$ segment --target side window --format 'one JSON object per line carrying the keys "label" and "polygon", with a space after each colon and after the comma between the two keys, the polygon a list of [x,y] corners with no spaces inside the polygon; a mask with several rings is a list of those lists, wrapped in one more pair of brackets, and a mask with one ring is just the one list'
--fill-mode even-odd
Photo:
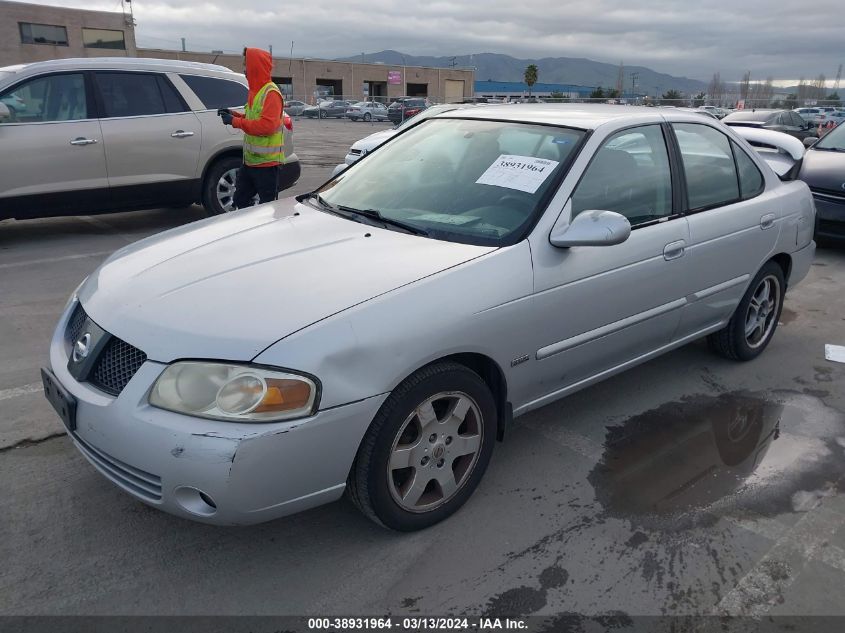
{"label": "side window", "polygon": [[633,226],[670,216],[672,212],[672,195],[671,174],[666,146],[662,130],[659,125],[651,125],[621,131],[609,138],[596,154],[572,195],[572,217],[586,210],[608,210],[617,212],[627,217]]}
{"label": "side window", "polygon": [[239,82],[209,77],[190,75],[179,75],[196,95],[207,109],[242,107],[247,103],[248,88]]}
{"label": "side window", "polygon": [[762,174],[746,152],[731,140],[731,144],[736,161],[739,177],[741,196],[743,200],[747,200],[756,196],[763,192],[764,188],[764,180]]}
{"label": "side window", "polygon": [[690,210],[697,210],[731,203],[740,199],[736,169],[728,137],[707,125],[679,123],[673,125],[681,152],[686,180],[689,206]]}
{"label": "side window", "polygon": [[805,126],[805,122],[801,117],[794,113],[791,113],[792,120],[794,126],[803,127]]}
{"label": "side window", "polygon": [[9,109],[11,118],[5,121],[9,123],[51,122],[89,119],[84,79],[83,75],[70,73],[38,77],[15,86],[0,95],[0,99]]}
{"label": "side window", "polygon": [[97,72],[95,76],[103,104],[103,118],[108,118],[153,115],[164,114],[168,112],[156,75],[139,73],[103,72]]}
{"label": "side window", "polygon": [[157,80],[164,100],[166,111],[169,113],[189,112],[189,109],[180,95],[169,79],[162,75],[157,75]]}

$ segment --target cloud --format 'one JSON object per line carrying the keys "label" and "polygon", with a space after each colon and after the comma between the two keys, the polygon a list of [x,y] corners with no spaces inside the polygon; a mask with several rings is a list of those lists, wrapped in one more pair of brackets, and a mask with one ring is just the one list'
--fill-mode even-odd
{"label": "cloud", "polygon": [[[139,45],[177,49],[185,36],[189,49],[238,51],[245,45],[265,47],[272,44],[276,55],[285,55],[294,41],[294,56],[332,58],[390,49],[418,55],[438,55],[495,52],[524,57],[581,57],[608,62],[647,66],[657,71],[707,80],[717,70],[724,80],[737,80],[748,69],[754,78],[816,77],[821,72],[832,78],[843,56],[841,1],[815,0],[811,7],[782,0],[639,0],[635,4],[627,0],[536,0],[473,2],[465,0],[420,2],[410,6],[390,0],[327,0],[301,3],[252,0],[182,0],[178,4],[152,0],[140,0],[134,5]],[[115,1],[57,0],[59,5],[115,10]]]}

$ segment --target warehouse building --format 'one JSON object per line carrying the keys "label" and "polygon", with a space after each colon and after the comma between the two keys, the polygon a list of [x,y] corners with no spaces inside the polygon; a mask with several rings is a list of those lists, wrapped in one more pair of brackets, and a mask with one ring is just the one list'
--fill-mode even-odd
{"label": "warehouse building", "polygon": [[[238,54],[143,48],[136,47],[135,29],[131,15],[121,12],[89,11],[0,0],[0,66],[60,58],[106,56],[118,56],[173,59],[220,64],[238,72],[243,72],[242,56]],[[399,66],[302,58],[274,57],[273,76],[288,100],[295,99],[313,103],[320,98],[339,98],[358,100],[370,98],[386,101],[403,96],[427,97],[436,102],[460,101],[474,95],[474,71],[469,69]]]}

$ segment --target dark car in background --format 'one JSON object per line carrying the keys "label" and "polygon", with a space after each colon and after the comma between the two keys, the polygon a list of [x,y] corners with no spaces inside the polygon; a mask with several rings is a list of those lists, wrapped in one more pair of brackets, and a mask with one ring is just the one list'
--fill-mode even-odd
{"label": "dark car in background", "polygon": [[803,159],[799,174],[799,178],[807,183],[813,195],[817,212],[816,240],[834,242],[845,244],[845,124],[840,124],[835,128],[809,147]]}
{"label": "dark car in background", "polygon": [[350,101],[339,100],[324,101],[315,106],[306,107],[302,112],[303,116],[314,118],[328,118],[330,117],[341,118],[345,117],[346,111],[351,105]]}
{"label": "dark car in background", "polygon": [[392,103],[388,109],[388,119],[395,124],[399,124],[411,117],[428,108],[430,105],[426,98],[416,97],[401,97]]}
{"label": "dark car in background", "polygon": [[722,119],[723,124],[734,126],[745,126],[782,132],[790,135],[800,140],[815,135],[812,123],[807,122],[796,112],[788,110],[756,109],[754,110],[741,110],[733,112]]}

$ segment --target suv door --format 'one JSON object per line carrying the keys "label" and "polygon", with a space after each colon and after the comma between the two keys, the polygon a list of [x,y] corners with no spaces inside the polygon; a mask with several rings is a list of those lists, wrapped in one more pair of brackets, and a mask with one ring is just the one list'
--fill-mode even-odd
{"label": "suv door", "polygon": [[773,249],[780,231],[778,220],[780,212],[777,196],[765,190],[765,179],[752,158],[742,147],[720,131],[702,123],[674,123],[672,127],[676,136],[683,169],[690,237],[688,250],[689,302],[684,308],[679,336],[699,332],[722,323],[730,317],[749,283]]}
{"label": "suv door", "polygon": [[202,138],[200,122],[165,76],[157,73],[122,71],[96,71],[94,75],[101,116],[101,125],[105,146],[109,182],[114,204],[123,208],[143,208],[161,204],[189,204],[199,199],[198,161]]}
{"label": "suv door", "polygon": [[627,241],[614,246],[553,248],[546,239],[532,246],[535,275],[534,311],[547,317],[537,331],[535,354],[538,361],[535,397],[562,390],[668,345],[676,330],[687,291],[685,246],[689,237],[686,219],[679,213],[674,195],[676,175],[670,163],[663,126],[654,124],[625,129],[610,136],[596,153],[581,178],[562,214],[573,217],[586,210],[611,210],[628,217],[633,229]]}
{"label": "suv door", "polygon": [[0,219],[12,217],[23,218],[97,211],[108,206],[108,184],[101,130],[84,72],[67,72],[43,75],[23,80],[0,92],[0,99],[15,93],[17,107],[11,118],[0,120]]}

